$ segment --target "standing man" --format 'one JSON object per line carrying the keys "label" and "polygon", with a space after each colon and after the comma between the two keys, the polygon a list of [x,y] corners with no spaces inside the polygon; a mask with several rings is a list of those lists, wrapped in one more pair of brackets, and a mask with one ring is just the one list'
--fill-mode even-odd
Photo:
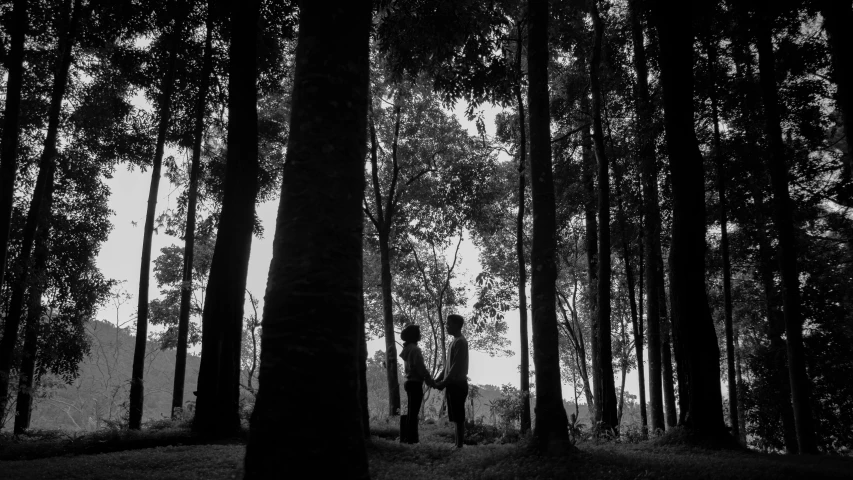
{"label": "standing man", "polygon": [[446,397],[449,420],[455,423],[455,448],[462,448],[464,439],[465,419],[465,401],[468,394],[468,387],[467,378],[469,361],[468,344],[461,332],[464,322],[463,316],[453,314],[447,316],[446,325],[447,332],[454,337],[450,345],[445,370],[437,377],[436,386],[439,390],[447,388]]}

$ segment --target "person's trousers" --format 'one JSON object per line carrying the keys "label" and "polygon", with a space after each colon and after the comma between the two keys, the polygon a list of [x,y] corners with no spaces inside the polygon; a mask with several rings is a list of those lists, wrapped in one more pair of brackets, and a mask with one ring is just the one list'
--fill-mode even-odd
{"label": "person's trousers", "polygon": [[407,394],[408,402],[407,414],[402,426],[404,431],[401,431],[401,443],[419,443],[418,422],[418,416],[424,396],[422,381],[411,381],[407,380],[404,384],[404,388]]}

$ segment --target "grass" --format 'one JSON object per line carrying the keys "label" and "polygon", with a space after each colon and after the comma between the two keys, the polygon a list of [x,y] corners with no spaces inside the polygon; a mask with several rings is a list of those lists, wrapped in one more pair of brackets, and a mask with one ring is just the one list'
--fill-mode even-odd
{"label": "grass", "polygon": [[[561,458],[543,457],[532,454],[521,443],[470,445],[458,451],[449,450],[452,429],[443,423],[421,426],[421,443],[417,445],[401,445],[396,441],[397,429],[393,422],[375,421],[372,430],[372,440],[368,447],[371,475],[375,479],[507,479],[682,479],[828,479],[853,477],[853,459],[847,457],[770,455],[725,449],[712,450],[671,443],[642,442],[637,444],[580,443],[578,453]],[[110,479],[115,478],[156,479],[241,479],[244,444],[161,446],[106,453],[57,456],[32,460],[12,460],[0,462],[0,477],[12,479]],[[152,436],[162,442],[169,438],[187,438],[165,429],[158,432],[142,431],[140,437]],[[125,446],[138,445],[138,438],[101,442]]]}

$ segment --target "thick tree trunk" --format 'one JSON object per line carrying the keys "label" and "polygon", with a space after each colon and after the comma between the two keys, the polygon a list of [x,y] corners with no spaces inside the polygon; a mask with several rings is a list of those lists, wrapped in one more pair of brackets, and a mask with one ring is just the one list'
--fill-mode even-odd
{"label": "thick tree trunk", "polygon": [[14,190],[17,168],[17,148],[19,141],[19,122],[23,76],[24,46],[28,25],[27,0],[14,0],[9,33],[11,40],[5,63],[7,78],[2,135],[0,139],[0,239],[0,285],[4,285],[12,211],[14,202]]}
{"label": "thick tree trunk", "polygon": [[[593,403],[588,405],[592,410],[590,416],[596,426],[601,419],[601,410],[596,406],[597,396],[594,391],[601,385],[598,349],[598,275],[598,239],[595,200],[595,161],[592,146],[591,126],[587,126],[584,130],[582,141],[583,169],[582,174],[582,182],[584,187],[585,243],[588,276],[587,289],[587,301],[589,308],[590,346],[592,377]],[[589,111],[589,103],[587,97],[583,95],[580,102],[582,111]]]}
{"label": "thick tree trunk", "polygon": [[520,373],[520,384],[522,396],[522,406],[520,428],[522,435],[531,429],[530,400],[528,332],[528,311],[526,291],[527,278],[524,254],[524,245],[525,187],[525,175],[527,140],[525,111],[521,88],[522,64],[522,25],[520,21],[517,26],[516,71],[519,80],[514,86],[514,91],[518,108],[519,134],[518,197],[518,210],[516,218],[516,254],[519,278],[518,282],[521,368]]}
{"label": "thick tree trunk", "polygon": [[646,305],[649,366],[649,389],[650,427],[652,431],[665,429],[664,420],[662,390],[661,339],[660,294],[657,276],[663,272],[660,260],[660,246],[661,225],[657,179],[658,175],[655,152],[652,114],[653,114],[648,85],[648,71],[644,41],[644,33],[640,18],[641,8],[638,4],[640,0],[630,0],[629,5],[634,51],[633,59],[635,73],[638,79],[636,87],[636,108],[638,120],[639,157],[643,184],[644,232],[643,236],[646,267],[645,278],[647,301]]}
{"label": "thick tree trunk", "polygon": [[590,0],[590,13],[592,17],[595,32],[590,65],[590,80],[592,100],[593,145],[598,168],[598,223],[599,227],[598,290],[598,363],[600,382],[595,389],[597,394],[596,403],[601,416],[602,427],[606,429],[614,428],[618,425],[617,408],[612,361],[611,332],[611,308],[610,303],[611,287],[610,230],[610,209],[609,164],[605,149],[602,122],[602,95],[599,77],[599,71],[603,38],[603,23],[600,18],[595,0]]}
{"label": "thick tree trunk", "polygon": [[529,15],[528,42],[528,103],[530,111],[530,152],[533,229],[531,260],[531,291],[532,321],[536,394],[536,417],[534,431],[535,443],[540,452],[564,452],[568,445],[568,420],[562,401],[556,309],[556,228],[555,200],[550,145],[550,126],[548,80],[548,0],[528,0]]}
{"label": "thick tree trunk", "polygon": [[65,95],[73,48],[76,42],[76,32],[79,21],[81,0],[74,0],[66,30],[59,40],[59,62],[56,68],[48,115],[48,126],[43,149],[39,164],[39,171],[24,229],[19,261],[21,270],[18,278],[12,288],[12,295],[6,315],[3,336],[0,340],[0,413],[7,409],[9,389],[9,378],[22,315],[25,292],[30,283],[30,264],[37,228],[41,220],[49,214],[45,207],[49,208],[45,201],[48,192],[52,190],[56,165],[57,149],[57,142],[62,102]]}
{"label": "thick tree trunk", "polygon": [[[364,0],[348,2],[300,1],[299,36],[296,53],[291,124],[273,252],[265,298],[259,393],[252,417],[246,461],[246,478],[280,478],[283,465],[310,465],[316,478],[342,478],[365,479],[369,477],[361,412],[359,408],[357,367],[362,291],[362,208],[367,109],[369,96],[369,37],[372,3]],[[333,461],[328,458],[331,451],[336,452]]]}
{"label": "thick tree trunk", "polygon": [[212,64],[213,1],[209,1],[207,8],[206,33],[202,71],[196,105],[192,160],[188,195],[187,218],[186,222],[182,282],[175,370],[172,405],[172,418],[176,418],[183,410],[183,406],[188,336],[193,286],[193,269],[199,172],[201,168],[201,153],[204,131],[204,124]]}
{"label": "thick tree trunk", "polygon": [[724,432],[720,385],[719,350],[705,290],[705,216],[703,163],[693,125],[693,40],[691,16],[691,7],[675,0],[657,0],[654,11],[660,45],[661,82],[663,89],[666,137],[672,177],[673,202],[672,243],[670,253],[672,312],[678,342],[686,362],[689,391],[689,408],[686,425],[700,435],[717,436]]}
{"label": "thick tree trunk", "polygon": [[769,168],[774,199],[773,219],[778,233],[779,249],[778,253],[782,283],[782,294],[788,357],[789,373],[795,423],[800,453],[817,453],[817,444],[810,404],[810,385],[806,370],[802,333],[802,320],[800,310],[800,289],[797,263],[796,228],[793,221],[793,206],[788,189],[788,169],[782,133],[775,76],[775,62],[772,41],[771,19],[768,13],[769,8],[759,11],[758,28],[756,32],[756,44],[758,52],[760,84],[764,106],[765,126],[770,156]]}
{"label": "thick tree trunk", "polygon": [[[388,415],[393,416],[400,415],[400,389],[398,375],[399,368],[397,359],[396,338],[394,327],[393,312],[392,282],[390,254],[390,226],[386,225],[379,230],[379,239],[381,270],[381,282],[386,354],[386,377],[388,388]],[[390,222],[390,219],[386,218],[385,222]]]}
{"label": "thick tree trunk", "polygon": [[834,70],[833,75],[837,88],[836,95],[837,106],[841,111],[844,130],[847,137],[846,168],[846,173],[848,180],[853,176],[853,147],[851,147],[851,131],[853,131],[853,32],[850,27],[853,23],[853,10],[849,1],[841,0],[820,0],[820,9],[823,19],[823,26],[826,32]]}
{"label": "thick tree trunk", "polygon": [[737,383],[735,379],[735,356],[733,335],[733,314],[731,290],[731,266],[729,250],[727,214],[726,184],[724,158],[721,148],[721,138],[719,125],[718,106],[716,83],[717,45],[707,36],[704,43],[708,57],[708,61],[713,129],[712,153],[716,166],[717,182],[719,199],[721,236],[721,252],[723,268],[723,288],[727,365],[728,403],[732,436],[736,439],[740,439],[738,408],[738,400]]}
{"label": "thick tree trunk", "polygon": [[257,101],[257,37],[260,0],[250,0],[232,4],[232,37],[230,47],[227,152],[223,200],[202,315],[202,347],[193,430],[204,435],[223,436],[236,434],[240,430],[239,403],[240,354],[248,266],[255,220],[255,206],[258,186]]}

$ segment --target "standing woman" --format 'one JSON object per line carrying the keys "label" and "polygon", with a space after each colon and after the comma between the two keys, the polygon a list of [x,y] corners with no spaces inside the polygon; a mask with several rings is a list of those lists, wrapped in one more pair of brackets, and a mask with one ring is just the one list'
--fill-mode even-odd
{"label": "standing woman", "polygon": [[430,388],[436,384],[426,367],[423,355],[418,345],[421,338],[420,325],[410,324],[401,331],[401,339],[405,343],[399,356],[404,360],[404,371],[406,379],[404,386],[408,400],[407,414],[401,425],[401,443],[419,443],[418,428],[418,415],[424,396],[423,385],[425,381]]}

